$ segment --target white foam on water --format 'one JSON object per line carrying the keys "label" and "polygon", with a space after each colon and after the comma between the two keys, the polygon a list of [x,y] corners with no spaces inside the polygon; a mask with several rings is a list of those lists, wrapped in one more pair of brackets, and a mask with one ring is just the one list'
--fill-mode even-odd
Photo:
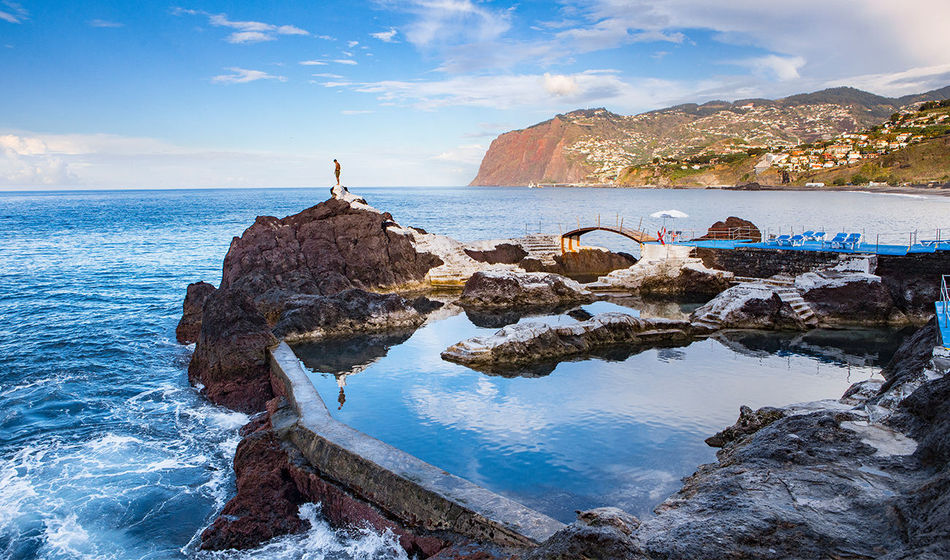
{"label": "white foam on water", "polygon": [[[259,559],[294,560],[408,560],[408,556],[398,543],[396,536],[390,531],[380,533],[367,529],[360,529],[355,531],[335,530],[322,518],[319,504],[308,503],[300,506],[299,517],[311,523],[311,528],[302,534],[282,536],[274,539],[255,549],[240,551],[234,550],[196,553],[199,558],[219,560],[255,560]],[[183,554],[188,555],[193,553],[186,548],[181,550]]]}
{"label": "white foam on water", "polygon": [[78,521],[78,517],[74,512],[62,517],[51,517],[45,521],[46,527],[44,534],[46,544],[53,556],[61,555],[74,558],[93,558],[97,553],[88,533]]}
{"label": "white foam on water", "polygon": [[926,195],[903,193],[877,192],[861,191],[845,191],[850,193],[866,195],[888,196],[918,199],[927,199],[930,198]]}

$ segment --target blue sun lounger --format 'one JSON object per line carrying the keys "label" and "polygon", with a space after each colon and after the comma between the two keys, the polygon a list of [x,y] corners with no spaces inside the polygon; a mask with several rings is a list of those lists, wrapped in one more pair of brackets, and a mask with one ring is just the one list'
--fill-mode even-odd
{"label": "blue sun lounger", "polygon": [[778,236],[775,240],[776,244],[783,246],[791,246],[791,236],[787,234],[783,234]]}
{"label": "blue sun lounger", "polygon": [[860,241],[861,235],[860,233],[850,233],[846,239],[843,244],[844,248],[850,246],[850,250],[855,250]]}
{"label": "blue sun lounger", "polygon": [[805,237],[802,233],[802,235],[795,235],[791,237],[790,242],[790,246],[803,246],[805,241]]}
{"label": "blue sun lounger", "polygon": [[839,232],[831,239],[830,243],[830,247],[834,249],[844,249],[844,244],[847,238],[847,234],[843,232]]}

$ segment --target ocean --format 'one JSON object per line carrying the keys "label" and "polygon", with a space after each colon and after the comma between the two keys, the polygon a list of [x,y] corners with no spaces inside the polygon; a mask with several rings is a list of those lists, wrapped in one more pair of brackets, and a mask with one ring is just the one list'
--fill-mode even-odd
{"label": "ocean", "polygon": [[[208,403],[188,384],[186,372],[191,350],[176,343],[174,334],[187,284],[201,279],[218,284],[222,261],[232,237],[241,234],[257,215],[287,216],[326,199],[329,189],[294,189],[46,192],[0,193],[0,555],[6,558],[180,558],[198,556],[228,558],[404,558],[387,534],[336,532],[321,520],[317,504],[303,509],[315,526],[306,534],[282,538],[255,550],[238,553],[198,554],[198,537],[235,490],[231,461],[246,416]],[[536,231],[554,233],[598,220],[655,228],[703,229],[730,214],[750,219],[766,231],[813,229],[852,231],[906,238],[916,230],[923,239],[938,228],[950,226],[950,198],[856,193],[760,192],[690,190],[457,188],[353,188],[375,207],[391,212],[397,222],[466,240],[513,237]],[[678,208],[690,217],[664,223],[648,218],[653,211]],[[619,250],[633,250],[622,240],[599,234],[583,240]]]}

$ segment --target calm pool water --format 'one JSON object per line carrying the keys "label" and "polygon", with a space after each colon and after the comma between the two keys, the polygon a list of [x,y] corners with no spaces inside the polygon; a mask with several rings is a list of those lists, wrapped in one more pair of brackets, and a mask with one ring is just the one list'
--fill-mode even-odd
{"label": "calm pool water", "polygon": [[[604,352],[599,357],[512,371],[504,376],[484,374],[440,359],[439,352],[462,339],[494,332],[495,328],[477,327],[464,312],[431,322],[414,332],[361,336],[344,343],[332,340],[298,345],[294,350],[311,371],[312,381],[336,418],[439,467],[512,498],[567,523],[574,519],[574,510],[611,505],[642,516],[679,487],[679,478],[691,474],[699,463],[714,461],[715,451],[702,440],[736,420],[739,406],[781,405],[840,396],[850,384],[873,376],[893,351],[901,336],[887,331],[788,333],[737,332],[675,348],[654,349],[631,355],[620,349]],[[567,314],[519,319],[563,324],[576,322]],[[591,313],[626,309],[604,301],[582,307]]]}

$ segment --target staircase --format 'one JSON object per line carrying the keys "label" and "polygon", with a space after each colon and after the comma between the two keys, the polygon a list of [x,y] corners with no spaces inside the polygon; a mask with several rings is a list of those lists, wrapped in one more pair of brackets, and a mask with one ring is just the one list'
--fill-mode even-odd
{"label": "staircase", "polygon": [[555,235],[532,234],[525,237],[518,239],[518,243],[528,254],[526,258],[531,258],[539,260],[544,266],[556,266],[557,264],[554,257],[561,254],[561,248],[559,236]]}
{"label": "staircase", "polygon": [[774,290],[781,300],[789,304],[790,306],[802,322],[810,327],[815,327],[818,323],[818,319],[814,312],[798,291],[794,288],[778,288]]}
{"label": "staircase", "polygon": [[[777,275],[770,278],[760,278],[737,276],[733,277],[733,283],[737,285],[742,284],[754,284],[770,288],[783,302],[787,303],[805,325],[815,328],[818,324],[818,319],[814,311],[794,286],[794,278],[783,275]],[[722,329],[720,311],[710,311],[693,322],[694,325],[713,330]]]}

